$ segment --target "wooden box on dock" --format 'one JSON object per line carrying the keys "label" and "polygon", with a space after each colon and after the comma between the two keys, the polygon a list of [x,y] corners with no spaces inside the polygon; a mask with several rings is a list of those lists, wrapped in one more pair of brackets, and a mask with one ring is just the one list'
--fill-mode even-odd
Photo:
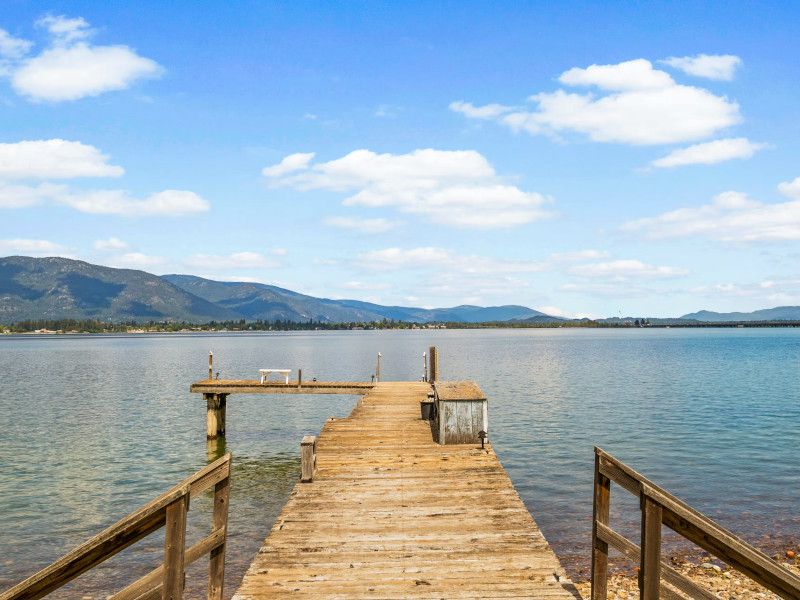
{"label": "wooden box on dock", "polygon": [[451,444],[480,443],[479,431],[488,432],[488,400],[478,386],[473,382],[444,382],[438,381],[433,384],[439,422],[439,443],[447,445]]}

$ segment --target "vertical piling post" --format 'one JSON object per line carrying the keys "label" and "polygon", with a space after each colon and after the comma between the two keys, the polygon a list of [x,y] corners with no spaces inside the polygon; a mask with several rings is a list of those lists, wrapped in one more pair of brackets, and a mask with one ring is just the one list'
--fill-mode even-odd
{"label": "vertical piling post", "polygon": [[227,394],[204,393],[204,397],[207,402],[207,439],[213,439],[225,436],[226,404]]}
{"label": "vertical piling post", "polygon": [[316,436],[304,436],[301,442],[301,482],[307,483],[312,482],[316,472]]}
{"label": "vertical piling post", "polygon": [[298,388],[302,387],[302,369],[298,369]]}
{"label": "vertical piling post", "polygon": [[213,379],[213,374],[212,376],[213,368],[213,352],[209,350],[209,358],[208,375],[208,379],[211,380]]}
{"label": "vertical piling post", "polygon": [[380,362],[381,356],[382,356],[380,352],[378,352],[377,357],[376,379],[376,380],[379,384],[381,379],[380,370]]}
{"label": "vertical piling post", "polygon": [[426,382],[428,381],[428,370],[427,353],[423,352],[424,374],[423,381]]}
{"label": "vertical piling post", "polygon": [[607,600],[608,550],[608,544],[597,537],[597,522],[608,526],[610,513],[610,479],[600,472],[600,456],[595,452],[594,490],[593,511],[592,536],[591,575],[591,600]]}

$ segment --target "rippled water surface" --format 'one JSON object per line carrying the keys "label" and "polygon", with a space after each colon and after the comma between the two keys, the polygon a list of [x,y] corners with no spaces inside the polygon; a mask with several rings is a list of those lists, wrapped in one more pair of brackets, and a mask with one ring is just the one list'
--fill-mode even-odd
{"label": "rippled water surface", "polygon": [[[430,344],[439,347],[442,379],[474,379],[489,397],[492,442],[511,479],[557,553],[576,571],[587,564],[594,445],[600,446],[756,545],[800,543],[800,459],[800,329],[658,329],[598,330],[546,329],[540,330],[389,331],[105,336],[1,336],[0,484],[0,590],[28,576],[228,450],[235,454],[225,595],[230,597],[290,492],[299,473],[299,442],[303,435],[317,434],[328,416],[347,416],[357,400],[356,396],[296,395],[233,395],[228,398],[226,441],[205,442],[205,405],[200,395],[188,393],[190,383],[207,377],[207,353],[211,349],[221,378],[254,378],[263,366],[303,368],[303,379],[369,381],[379,350],[383,380],[419,380],[423,371],[422,353]],[[102,598],[149,571],[162,558],[163,540],[154,535],[65,587],[60,596]],[[638,518],[637,503],[618,487],[612,493],[612,524],[631,531]],[[210,497],[198,497],[190,510],[190,539],[199,540],[210,527]],[[193,596],[202,597],[204,564],[189,570],[188,584]]]}

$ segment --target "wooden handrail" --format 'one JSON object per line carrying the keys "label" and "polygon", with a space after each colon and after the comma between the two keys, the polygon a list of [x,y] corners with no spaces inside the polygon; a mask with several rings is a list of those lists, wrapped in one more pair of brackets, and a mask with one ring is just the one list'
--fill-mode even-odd
{"label": "wooden handrail", "polygon": [[[35,600],[45,596],[136,542],[166,525],[164,564],[112,597],[118,600],[137,598],[158,588],[163,589],[158,597],[174,600],[180,600],[182,593],[184,567],[207,554],[211,554],[209,578],[209,600],[221,600],[231,466],[231,454],[227,454],[172,488],[32,576],[0,594],[0,600]],[[189,549],[185,550],[186,519],[190,498],[211,487],[215,488],[212,534]]]}
{"label": "wooden handrail", "polygon": [[[673,585],[689,596],[698,600],[712,600],[710,594],[661,561],[660,554],[660,531],[663,524],[786,600],[800,600],[800,577],[774,561],[758,550],[599,448],[595,447],[595,486],[593,514],[592,600],[607,600],[607,558],[609,545],[640,563],[639,582],[641,600],[658,600],[661,594],[666,598],[675,597],[674,592],[660,584],[661,579]],[[640,498],[642,513],[642,547],[637,546],[613,530],[608,525],[610,485],[611,480]]]}

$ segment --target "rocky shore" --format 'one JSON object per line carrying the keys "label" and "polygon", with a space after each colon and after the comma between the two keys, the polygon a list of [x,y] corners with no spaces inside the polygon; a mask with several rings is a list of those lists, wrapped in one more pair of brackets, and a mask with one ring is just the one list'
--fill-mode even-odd
{"label": "rocky shore", "polygon": [[[671,566],[688,578],[722,600],[780,600],[778,596],[718,560],[705,555],[697,557],[684,557],[675,555],[668,558]],[[635,600],[639,597],[637,569],[626,569],[618,564],[618,570],[609,574],[608,583],[608,600]],[[773,556],[776,561],[800,576],[800,545],[798,547]],[[583,598],[587,600],[591,597],[591,589],[590,580],[575,580],[575,585]]]}

